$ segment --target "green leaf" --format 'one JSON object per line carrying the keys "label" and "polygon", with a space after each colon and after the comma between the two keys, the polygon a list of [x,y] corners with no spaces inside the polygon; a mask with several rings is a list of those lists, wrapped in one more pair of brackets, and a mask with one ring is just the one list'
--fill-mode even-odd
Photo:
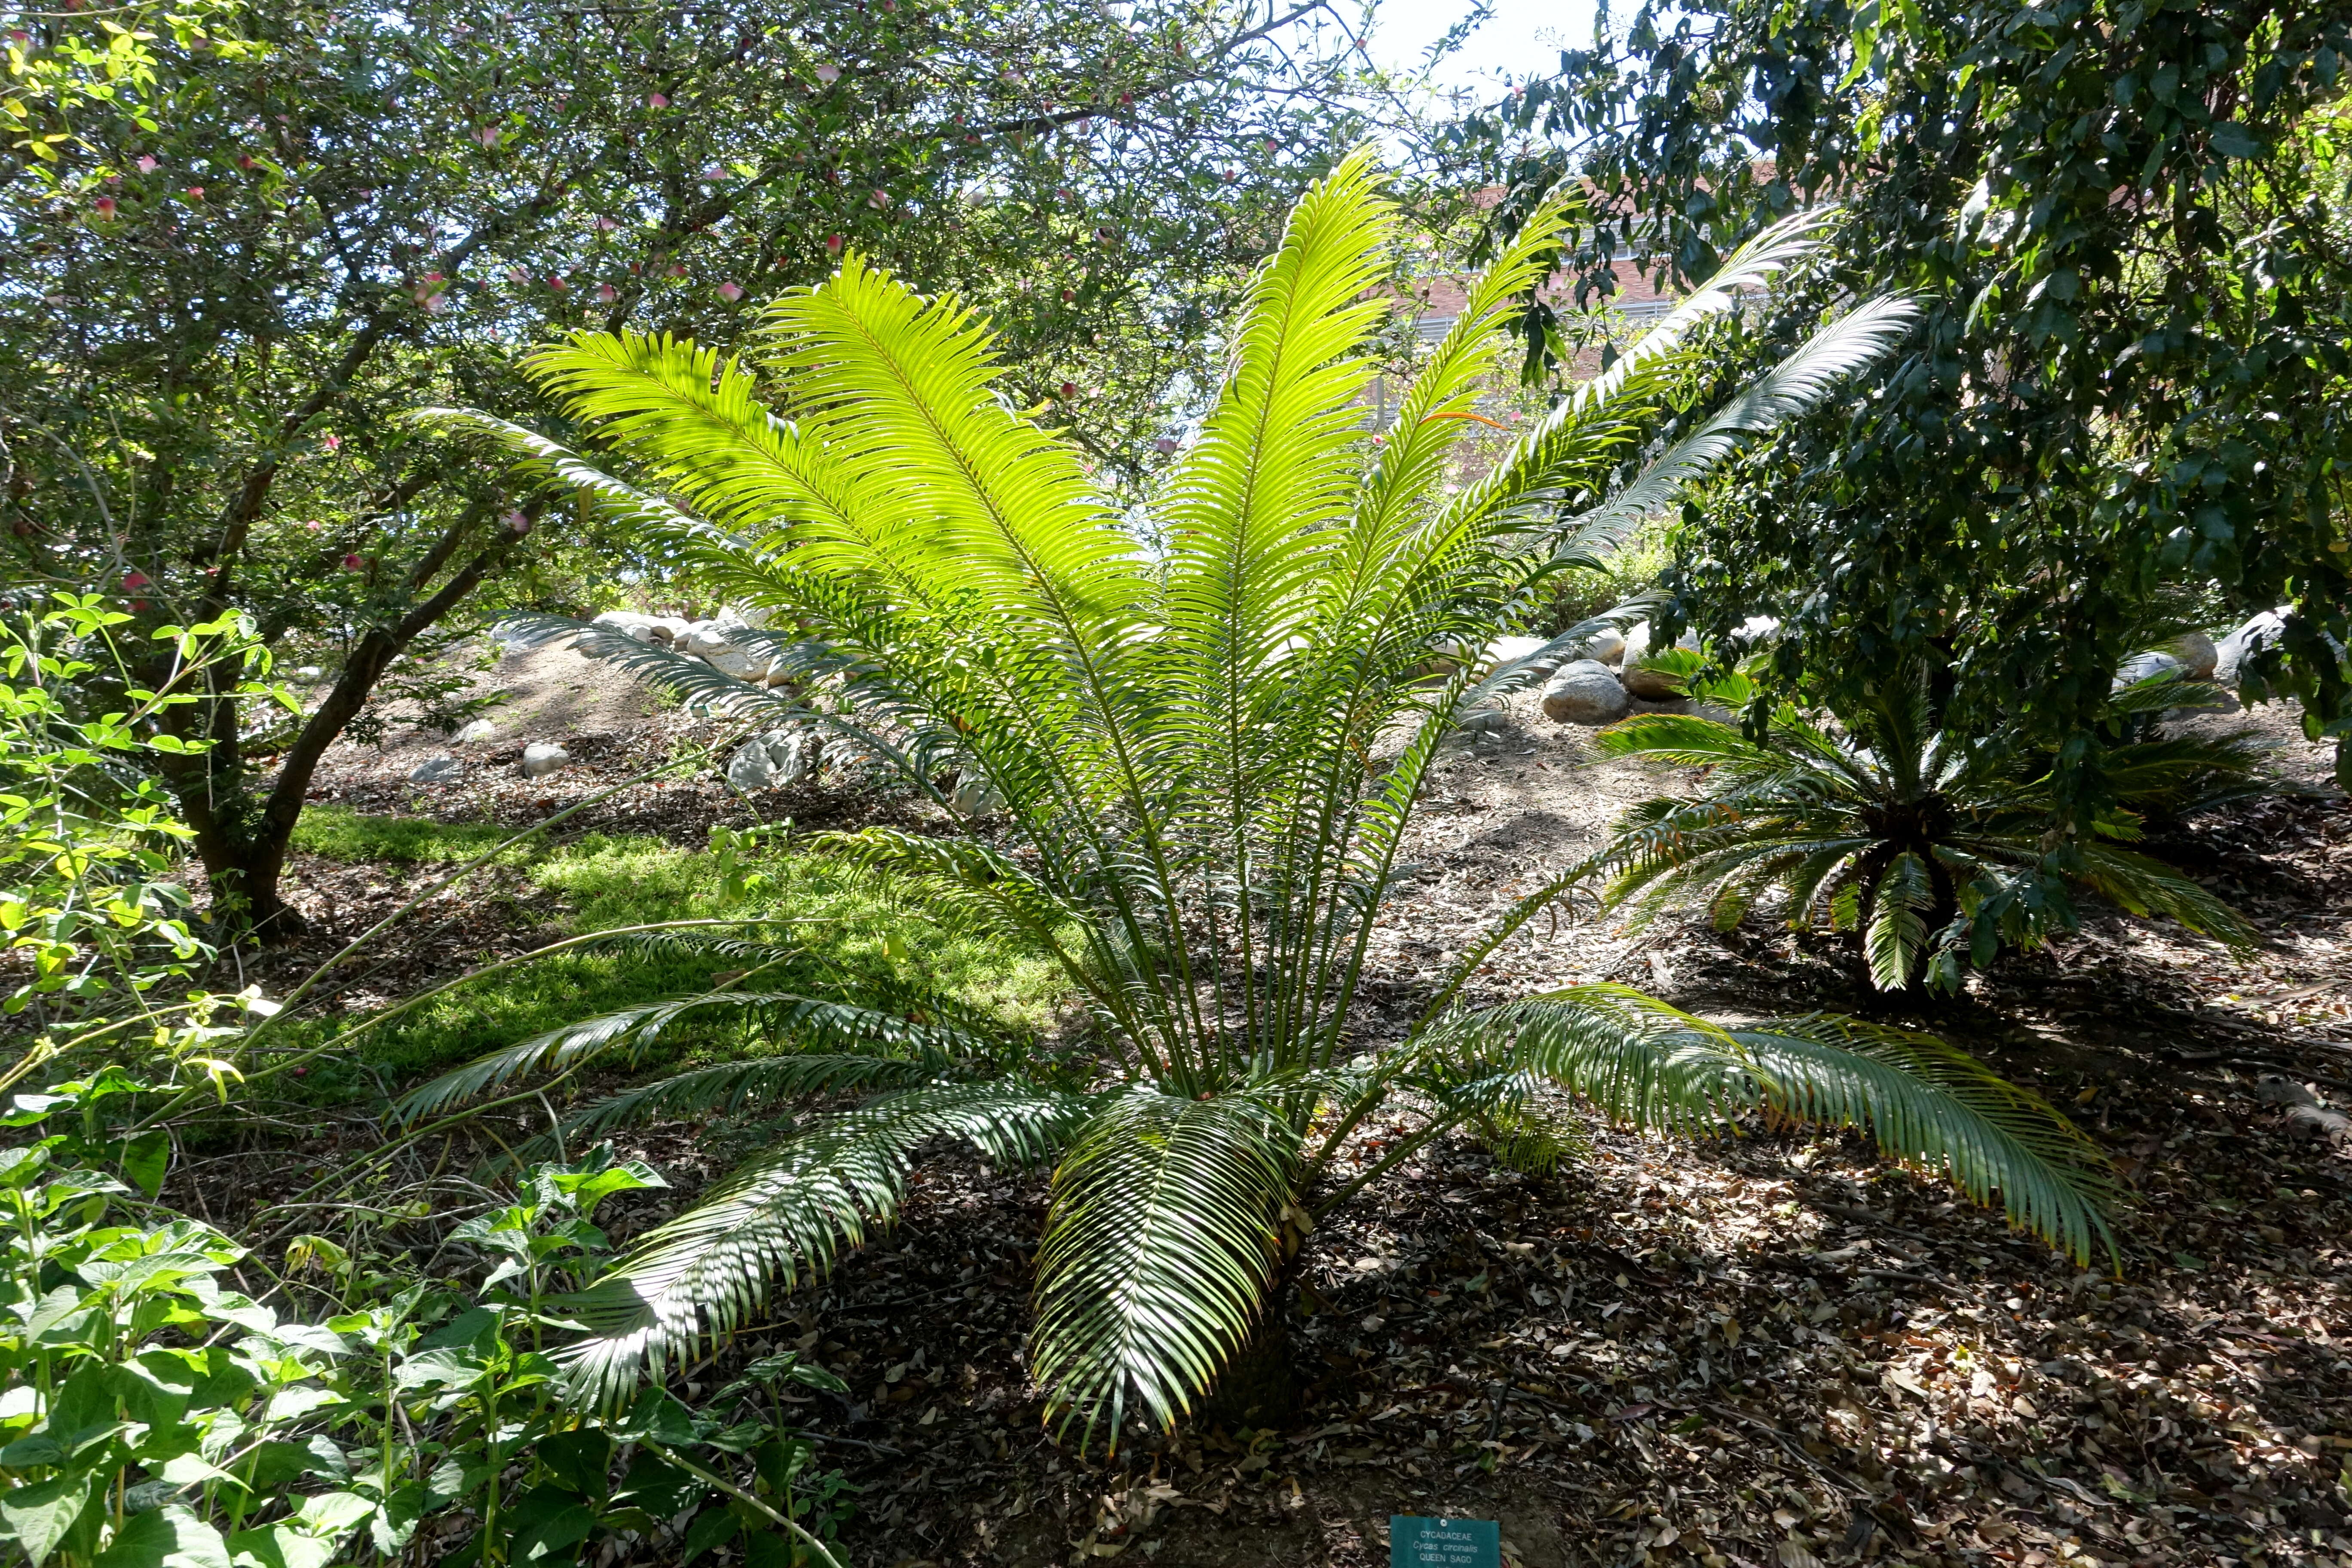
{"label": "green leaf", "polygon": [[25,1486],[16,1486],[0,1493],[0,1527],[5,1527],[5,1538],[17,1545],[37,1568],[73,1526],[101,1478],[85,1474],[71,1474]]}
{"label": "green leaf", "polygon": [[324,1568],[337,1554],[336,1542],[310,1534],[291,1521],[233,1532],[226,1543],[236,1568]]}
{"label": "green leaf", "polygon": [[723,1508],[706,1508],[690,1522],[684,1543],[684,1552],[679,1559],[680,1568],[694,1562],[698,1557],[732,1539],[741,1528],[740,1522],[732,1512]]}
{"label": "green leaf", "polygon": [[2263,139],[2244,124],[2231,120],[2214,122],[2210,129],[2210,141],[2214,150],[2228,158],[2241,160],[2255,159],[2263,156],[2268,150]]}
{"label": "green leaf", "polygon": [[160,1129],[138,1136],[125,1143],[120,1163],[123,1173],[152,1199],[159,1194],[169,1164],[171,1147],[169,1135]]}
{"label": "green leaf", "polygon": [[583,1496],[597,1500],[605,1496],[614,1446],[609,1435],[592,1427],[551,1436],[540,1440],[532,1451],[556,1482]]}
{"label": "green leaf", "polygon": [[562,1487],[542,1484],[521,1494],[506,1521],[512,1531],[506,1555],[510,1563],[527,1563],[561,1555],[595,1531],[598,1513],[575,1493]]}
{"label": "green leaf", "polygon": [[184,1505],[168,1505],[131,1518],[105,1551],[96,1558],[93,1568],[235,1568],[220,1533]]}

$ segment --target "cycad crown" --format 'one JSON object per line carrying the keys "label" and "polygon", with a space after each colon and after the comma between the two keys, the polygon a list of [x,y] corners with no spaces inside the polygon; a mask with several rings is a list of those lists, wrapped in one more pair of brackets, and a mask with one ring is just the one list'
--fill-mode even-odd
{"label": "cycad crown", "polygon": [[[1024,1053],[968,1016],[908,1030],[900,1009],[719,994],[693,1005],[772,1009],[782,1054],[710,1072],[712,1099],[854,1082],[882,1090],[856,1110],[811,1121],[687,1215],[648,1234],[576,1310],[595,1331],[569,1352],[582,1378],[607,1394],[753,1313],[776,1277],[818,1267],[895,1210],[917,1148],[953,1133],[998,1161],[1052,1160],[1055,1198],[1038,1256],[1034,1366],[1057,1406],[1096,1423],[1138,1410],[1167,1422],[1190,1406],[1251,1335],[1279,1328],[1278,1289],[1311,1219],[1452,1127],[1526,1127],[1541,1079],[1588,1092],[1611,1114],[1653,1127],[1701,1127],[1746,1106],[1858,1126],[2082,1255],[2103,1237],[2092,1151],[2053,1113],[1934,1041],[1827,1019],[1729,1032],[1618,987],[1575,987],[1480,1015],[1453,1005],[1465,977],[1559,889],[1530,897],[1463,958],[1405,1038],[1373,1051],[1345,1030],[1408,818],[1440,742],[1468,710],[1536,679],[1601,623],[1576,627],[1535,658],[1432,680],[1433,647],[1484,644],[1546,552],[1598,551],[1741,436],[1814,404],[1902,335],[1908,307],[1874,300],[1840,320],[1626,484],[1616,483],[1658,411],[1693,380],[1691,328],[1809,249],[1823,220],[1808,216],[1764,235],[1601,377],[1564,395],[1490,474],[1445,494],[1446,460],[1503,349],[1515,299],[1545,274],[1564,215],[1542,213],[1480,281],[1375,450],[1360,420],[1391,213],[1359,155],[1310,192],[1254,287],[1213,409],[1139,532],[1122,525],[1072,447],[1006,405],[986,331],[950,301],[925,298],[861,261],[772,309],[761,358],[784,415],[768,412],[746,367],[658,337],[587,334],[536,356],[535,373],[666,496],[612,477],[546,437],[462,410],[427,416],[506,443],[534,473],[667,534],[729,592],[778,611],[769,651],[833,694],[819,710],[667,652],[570,623],[541,623],[690,697],[745,713],[847,727],[927,792],[946,769],[983,773],[1003,803],[1008,847],[875,828],[831,841],[1056,958],[1094,1018],[1093,1054],[1076,1069]],[[413,1095],[404,1113],[424,1116],[505,1077],[642,1047],[660,1020],[647,1008],[532,1040]],[[1342,1139],[1383,1105],[1418,1124],[1374,1166],[1341,1182],[1332,1163]],[[633,1101],[676,1112],[702,1090],[654,1088]]]}
{"label": "cycad crown", "polygon": [[[2248,736],[2139,735],[2105,747],[2100,771],[2115,798],[2084,837],[2063,836],[2052,779],[2055,757],[1951,734],[1934,725],[1923,672],[1895,671],[1876,703],[1842,727],[1783,704],[1760,741],[1732,725],[1695,714],[1641,714],[1602,734],[1602,750],[1710,770],[1696,798],[1655,798],[1633,807],[1585,871],[1606,881],[1603,901],[1645,921],[1665,908],[1704,906],[1719,930],[1735,926],[1760,899],[1775,894],[1791,929],[1822,924],[1859,932],[1869,972],[1879,989],[1956,988],[1968,965],[1984,966],[2003,945],[2030,947],[2076,922],[2068,885],[2089,889],[2137,915],[2160,914],[2238,947],[2252,939],[2243,920],[2186,876],[2123,845],[2139,837],[2144,813],[2175,816],[2263,791],[2257,744]],[[2217,689],[2165,674],[2121,689],[2107,700],[2111,718],[2128,720],[2210,700]]]}

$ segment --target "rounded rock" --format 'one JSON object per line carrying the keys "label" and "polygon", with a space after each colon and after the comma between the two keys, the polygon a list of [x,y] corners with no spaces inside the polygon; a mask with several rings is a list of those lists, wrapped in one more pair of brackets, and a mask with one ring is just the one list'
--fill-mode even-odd
{"label": "rounded rock", "polygon": [[1631,706],[1626,687],[1607,666],[1594,659],[1579,659],[1561,666],[1544,688],[1541,700],[1545,715],[1558,721],[1596,726],[1611,723],[1625,716]]}
{"label": "rounded rock", "polygon": [[527,778],[536,779],[551,773],[567,765],[572,758],[562,746],[549,742],[531,742],[525,747],[521,762],[522,772]]}

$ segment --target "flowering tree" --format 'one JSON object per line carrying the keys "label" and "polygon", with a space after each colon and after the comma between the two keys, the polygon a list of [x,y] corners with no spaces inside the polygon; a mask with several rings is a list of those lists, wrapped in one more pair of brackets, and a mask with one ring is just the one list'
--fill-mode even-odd
{"label": "flowering tree", "polygon": [[1050,405],[1106,464],[1150,452],[1156,388],[1200,362],[1205,323],[1329,143],[1349,133],[1350,40],[1313,5],[1256,12],[1189,2],[1106,10],[1065,0],[745,1],[562,12],[453,0],[386,7],[142,3],[27,17],[8,37],[0,342],[0,522],[18,582],[104,588],[160,624],[248,611],[269,646],[320,648],[337,679],[303,722],[268,729],[231,682],[168,717],[192,743],[168,774],[215,888],[267,935],[299,924],[276,890],[284,848],[318,759],[410,653],[458,616],[517,599],[577,601],[583,566],[631,543],[505,496],[494,480],[389,417],[419,401],[462,400],[527,418],[546,410],[509,365],[515,347],[578,326],[683,331],[725,344],[747,310],[856,247],[988,305],[1003,329],[1015,392]]}

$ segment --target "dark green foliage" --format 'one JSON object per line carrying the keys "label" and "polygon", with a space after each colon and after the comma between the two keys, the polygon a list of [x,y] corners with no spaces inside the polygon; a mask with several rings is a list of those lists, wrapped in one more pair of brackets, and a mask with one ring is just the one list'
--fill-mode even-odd
{"label": "dark green foliage", "polygon": [[[2237,946],[2253,940],[2247,923],[2186,877],[2124,846],[2140,838],[2147,814],[2171,818],[2262,790],[2258,746],[2246,739],[2149,735],[2110,741],[2105,759],[2115,796],[2079,840],[2062,834],[2052,757],[1933,728],[1923,678],[1898,679],[1842,727],[1780,707],[1759,741],[1711,718],[1664,713],[1640,714],[1601,733],[1603,751],[1710,770],[1696,796],[1655,798],[1633,808],[1590,865],[1610,906],[1630,906],[1643,921],[1669,907],[1704,907],[1717,928],[1728,930],[1768,897],[1791,929],[1822,926],[1858,932],[1873,982],[1883,989],[1957,987],[1967,966],[1987,964],[2002,946],[2031,946],[2077,923],[2069,887],[2092,891],[2137,914],[2161,914]],[[2162,676],[2116,696],[2108,724],[2214,696],[2210,689]]]}
{"label": "dark green foliage", "polygon": [[1501,109],[1459,128],[1463,148],[1507,159],[1511,213],[1567,177],[1589,177],[1606,219],[1581,233],[1583,265],[1630,253],[1676,278],[1706,278],[1732,240],[1807,203],[1843,202],[1844,220],[1827,266],[1783,289],[1736,338],[1768,354],[1826,298],[1896,287],[1916,292],[1925,317],[1879,392],[1784,429],[1684,513],[1677,610],[1717,636],[1759,612],[1782,621],[1771,681],[1840,711],[1860,709],[1879,672],[1907,662],[1932,668],[1942,724],[1974,736],[2014,723],[2062,753],[2055,790],[2077,832],[2116,798],[2096,723],[2113,671],[2152,637],[2151,616],[2182,611],[2208,626],[2293,603],[2285,643],[2248,673],[2305,703],[2313,732],[2345,733],[2352,700],[2342,656],[2352,584],[2344,519],[2352,426],[2352,286],[2343,105],[2352,20],[2344,6],[2264,0],[1707,0],[1651,5]]}

